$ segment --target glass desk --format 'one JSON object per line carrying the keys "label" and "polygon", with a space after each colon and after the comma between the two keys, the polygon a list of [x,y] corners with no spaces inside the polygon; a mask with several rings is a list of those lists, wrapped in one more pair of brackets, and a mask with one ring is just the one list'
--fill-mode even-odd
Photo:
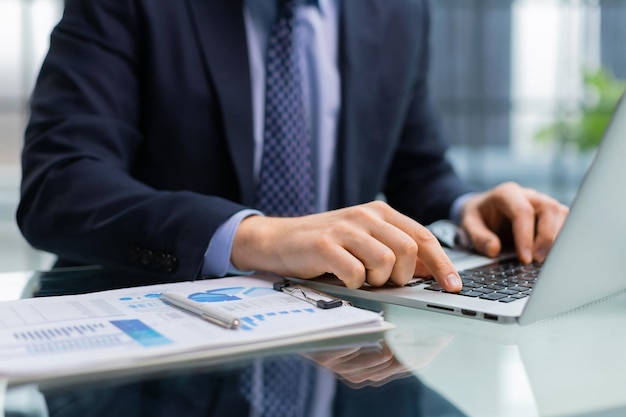
{"label": "glass desk", "polygon": [[[490,323],[392,305],[384,305],[352,299],[353,303],[371,309],[384,311],[386,319],[398,326],[379,338],[314,343],[274,352],[262,352],[212,363],[190,362],[171,363],[165,368],[63,382],[4,387],[7,383],[0,381],[0,409],[10,416],[257,416],[249,405],[256,402],[254,393],[265,390],[266,396],[283,405],[297,403],[303,414],[288,409],[285,415],[322,416],[495,416],[626,416],[626,295],[619,295],[566,315],[525,327]],[[108,271],[98,268],[76,268],[34,273],[0,274],[0,299],[12,299],[36,290],[41,295],[84,292],[160,282],[157,278]],[[278,376],[272,381],[258,377],[258,369],[270,363],[282,363]],[[274,410],[265,415],[283,415]]]}

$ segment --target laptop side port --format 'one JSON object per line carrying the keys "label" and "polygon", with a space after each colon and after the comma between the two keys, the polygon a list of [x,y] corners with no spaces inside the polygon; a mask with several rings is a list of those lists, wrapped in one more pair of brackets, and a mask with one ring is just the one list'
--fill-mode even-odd
{"label": "laptop side port", "polygon": [[452,312],[454,312],[454,309],[452,308],[441,306],[437,305],[427,304],[427,307],[435,309],[437,309]]}
{"label": "laptop side port", "polygon": [[484,316],[485,319],[494,321],[498,321],[498,316],[496,315],[489,314],[485,313]]}
{"label": "laptop side port", "polygon": [[475,316],[477,315],[477,312],[475,311],[463,309],[461,309],[461,313],[466,316],[476,317]]}

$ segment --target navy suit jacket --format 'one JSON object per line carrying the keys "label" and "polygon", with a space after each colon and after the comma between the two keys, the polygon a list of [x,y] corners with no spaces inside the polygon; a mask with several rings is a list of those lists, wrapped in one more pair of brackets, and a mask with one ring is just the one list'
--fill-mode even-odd
{"label": "navy suit jacket", "polygon": [[[44,62],[31,101],[31,117],[26,131],[23,158],[22,198],[16,217],[23,233],[33,246],[58,254],[62,263],[97,264],[166,274],[185,279],[199,275],[205,250],[216,228],[237,211],[254,204],[252,99],[247,46],[241,0],[67,0],[64,16],[51,35],[50,50]],[[331,209],[371,201],[382,192],[392,206],[423,223],[448,216],[452,201],[466,190],[444,157],[446,146],[440,135],[427,95],[428,13],[424,0],[341,0],[340,5],[340,69],[342,84],[338,142],[331,187]]]}

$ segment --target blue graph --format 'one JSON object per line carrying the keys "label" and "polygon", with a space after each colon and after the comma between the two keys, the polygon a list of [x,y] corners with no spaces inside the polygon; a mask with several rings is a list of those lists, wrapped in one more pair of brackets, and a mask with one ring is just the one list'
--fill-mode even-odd
{"label": "blue graph", "polygon": [[189,295],[188,298],[197,302],[201,302],[205,303],[216,302],[234,301],[243,299],[238,295],[244,295],[247,297],[259,297],[267,295],[274,292],[273,288],[257,287],[248,288],[239,286],[241,287],[231,287],[214,289],[195,293]]}
{"label": "blue graph", "polygon": [[140,320],[134,319],[128,320],[113,320],[109,322],[125,333],[141,345],[146,347],[163,345],[172,343],[172,341],[147,325]]}

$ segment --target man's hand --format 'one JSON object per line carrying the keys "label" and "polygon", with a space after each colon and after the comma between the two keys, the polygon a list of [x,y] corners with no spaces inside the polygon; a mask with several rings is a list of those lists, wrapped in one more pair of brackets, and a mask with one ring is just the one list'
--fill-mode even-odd
{"label": "man's hand", "polygon": [[416,336],[416,346],[411,349],[411,355],[407,358],[409,363],[400,360],[385,341],[381,339],[380,344],[332,348],[334,349],[308,352],[305,356],[333,372],[348,385],[354,388],[360,388],[366,386],[381,386],[389,382],[412,375],[414,371],[420,370],[427,366],[446,349],[453,337],[442,333],[419,332]]}
{"label": "man's hand", "polygon": [[381,386],[389,382],[412,375],[411,371],[397,359],[388,345],[383,341],[380,346],[348,347],[309,353],[305,356],[334,373],[352,388],[361,388],[367,386]]}
{"label": "man's hand", "polygon": [[231,254],[231,261],[237,269],[270,271],[282,275],[304,278],[312,278],[327,273],[333,273],[350,288],[358,288],[366,282],[374,286],[381,286],[390,281],[398,285],[404,285],[414,276],[433,276],[447,291],[460,291],[461,283],[458,273],[433,234],[420,224],[393,209],[384,202],[376,201],[366,204],[302,217],[286,218],[251,216],[242,221],[236,233]]}
{"label": "man's hand", "polygon": [[479,252],[491,257],[497,256],[507,243],[513,243],[518,257],[522,262],[529,263],[533,261],[543,262],[562,226],[569,212],[569,208],[561,204],[556,200],[535,190],[522,187],[514,183],[504,183],[486,192],[475,195],[466,202],[461,213],[461,225],[467,232],[475,249]]}

